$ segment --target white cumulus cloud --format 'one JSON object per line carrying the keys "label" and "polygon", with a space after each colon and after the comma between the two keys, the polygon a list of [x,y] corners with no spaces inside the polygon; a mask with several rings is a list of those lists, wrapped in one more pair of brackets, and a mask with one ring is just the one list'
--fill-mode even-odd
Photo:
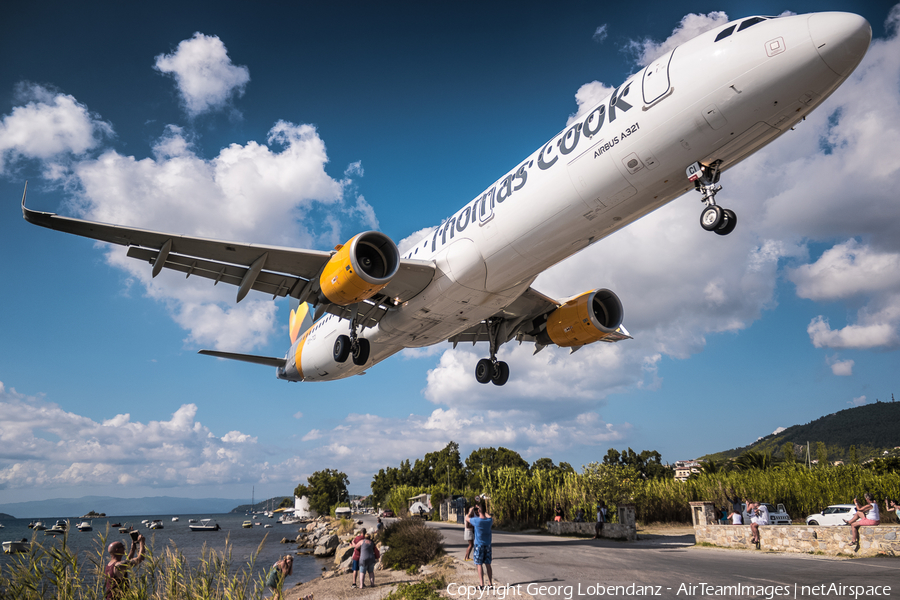
{"label": "white cumulus cloud", "polygon": [[246,86],[250,79],[248,67],[234,65],[229,57],[224,43],[216,36],[209,36],[198,32],[190,39],[181,41],[174,52],[167,54],[161,54],[156,57],[155,68],[160,72],[174,77],[184,108],[189,116],[194,117],[206,112],[220,110],[228,106],[234,97],[243,95]]}

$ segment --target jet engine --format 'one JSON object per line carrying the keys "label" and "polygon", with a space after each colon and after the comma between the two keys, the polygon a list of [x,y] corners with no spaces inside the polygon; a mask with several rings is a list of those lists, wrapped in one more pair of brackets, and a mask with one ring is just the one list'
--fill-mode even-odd
{"label": "jet engine", "polygon": [[620,300],[615,293],[607,289],[598,289],[578,295],[550,313],[547,318],[546,329],[536,336],[536,341],[543,345],[555,344],[561,347],[569,347],[580,346],[598,341],[615,332],[623,321],[623,308]]}
{"label": "jet engine", "polygon": [[369,231],[355,236],[337,249],[324,268],[319,281],[321,291],[327,300],[333,304],[345,306],[371,298],[388,284],[399,268],[399,249],[389,237],[379,232]]}

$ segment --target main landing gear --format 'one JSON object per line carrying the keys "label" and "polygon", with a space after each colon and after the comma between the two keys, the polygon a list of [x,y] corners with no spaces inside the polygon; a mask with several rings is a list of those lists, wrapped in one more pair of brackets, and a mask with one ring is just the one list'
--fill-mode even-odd
{"label": "main landing gear", "polygon": [[370,344],[368,339],[358,337],[357,332],[357,321],[355,313],[350,325],[350,335],[337,335],[333,349],[333,357],[336,362],[343,363],[351,356],[354,365],[361,366],[368,361],[370,353]]}
{"label": "main landing gear", "polygon": [[491,382],[498,386],[502,386],[508,381],[510,373],[509,367],[506,362],[497,360],[496,356],[496,352],[499,347],[500,319],[488,319],[487,324],[490,349],[490,357],[481,359],[477,362],[475,370],[475,376],[477,381],[482,384],[486,384]]}
{"label": "main landing gear", "polygon": [[719,235],[729,235],[737,225],[737,216],[731,209],[724,209],[716,204],[715,195],[723,188],[718,184],[720,173],[720,161],[717,161],[708,166],[695,162],[686,169],[686,173],[690,181],[694,182],[696,188],[702,195],[701,200],[707,205],[701,213],[700,222],[703,229],[714,232]]}

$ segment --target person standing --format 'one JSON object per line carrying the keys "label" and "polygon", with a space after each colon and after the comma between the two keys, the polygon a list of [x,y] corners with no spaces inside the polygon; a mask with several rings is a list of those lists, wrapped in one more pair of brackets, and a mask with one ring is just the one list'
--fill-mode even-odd
{"label": "person standing", "polygon": [[128,577],[130,570],[140,564],[145,559],[146,542],[145,537],[138,533],[136,537],[132,535],[132,543],[127,558],[123,558],[125,554],[125,545],[119,541],[115,541],[109,544],[108,551],[110,558],[104,569],[105,583],[105,600],[118,600],[126,595],[129,586]]}
{"label": "person standing", "polygon": [[603,525],[607,520],[607,510],[604,501],[600,499],[598,499],[596,507],[596,515],[595,534],[594,539],[600,539]]}
{"label": "person standing", "polygon": [[469,520],[473,527],[474,535],[474,562],[478,573],[480,589],[484,589],[484,571],[487,572],[489,587],[493,588],[492,577],[492,556],[491,547],[492,541],[491,530],[493,522],[491,515],[487,512],[486,503],[482,500],[481,504],[475,507],[473,515]]}
{"label": "person standing", "polygon": [[471,560],[471,556],[474,546],[474,530],[469,518],[475,515],[476,506],[471,506],[464,519],[464,541],[468,542],[467,550],[465,551],[464,562]]}
{"label": "person standing", "polygon": [[375,563],[380,557],[379,551],[372,539],[371,535],[366,534],[362,540],[358,543],[359,555],[359,569],[360,579],[359,588],[365,588],[365,576],[368,572],[370,580],[370,587],[375,587],[374,571]]}

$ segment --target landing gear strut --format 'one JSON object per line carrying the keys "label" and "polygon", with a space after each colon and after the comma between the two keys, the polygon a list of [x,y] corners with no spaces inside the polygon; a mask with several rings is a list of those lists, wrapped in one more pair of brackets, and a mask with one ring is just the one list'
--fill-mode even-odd
{"label": "landing gear strut", "polygon": [[498,386],[502,386],[508,381],[510,373],[508,364],[503,361],[496,360],[496,352],[500,344],[499,339],[501,319],[488,319],[487,324],[490,349],[490,357],[486,358],[480,359],[476,365],[475,372],[476,381],[483,384],[491,382]]}
{"label": "landing gear strut", "polygon": [[358,337],[357,332],[358,324],[356,310],[350,324],[350,335],[337,335],[333,349],[333,357],[336,362],[341,363],[345,362],[348,357],[352,357],[353,365],[362,366],[367,362],[370,354],[370,344],[368,339]]}
{"label": "landing gear strut", "polygon": [[718,183],[720,175],[720,160],[708,165],[703,165],[696,161],[685,170],[690,181],[694,182],[696,188],[702,195],[701,201],[706,205],[701,213],[700,222],[702,228],[708,231],[712,231],[719,235],[727,235],[733,231],[737,223],[736,213],[729,209],[724,209],[716,204],[715,196],[723,188]]}

